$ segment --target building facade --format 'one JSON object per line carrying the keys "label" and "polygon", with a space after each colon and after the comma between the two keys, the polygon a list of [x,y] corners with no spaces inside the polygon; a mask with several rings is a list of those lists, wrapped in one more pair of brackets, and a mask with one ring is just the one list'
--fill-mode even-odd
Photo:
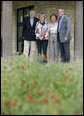
{"label": "building facade", "polygon": [[[57,14],[59,8],[63,8],[65,11],[65,15],[67,15],[71,20],[71,34],[72,38],[70,47],[71,53],[71,58],[72,60],[76,59],[83,58],[83,2],[81,1],[4,1],[2,2],[1,13],[1,31],[2,49],[2,57],[6,58],[7,57],[12,56],[15,52],[19,52],[20,55],[23,51],[23,47],[22,32],[22,26],[24,18],[29,15],[29,10],[32,8],[34,8],[36,12],[36,17],[38,17],[40,12],[44,12],[48,21],[50,21],[50,20],[49,16],[53,13]],[[50,59],[50,54],[49,45],[48,48],[48,59]]]}

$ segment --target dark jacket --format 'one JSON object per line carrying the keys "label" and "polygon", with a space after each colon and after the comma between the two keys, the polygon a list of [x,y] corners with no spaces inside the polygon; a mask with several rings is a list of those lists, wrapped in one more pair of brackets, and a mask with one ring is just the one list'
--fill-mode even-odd
{"label": "dark jacket", "polygon": [[35,41],[36,39],[35,33],[35,29],[36,23],[39,19],[38,20],[35,16],[34,18],[34,22],[32,27],[31,28],[30,17],[28,17],[24,19],[23,26],[23,34],[24,40],[31,41]]}
{"label": "dark jacket", "polygon": [[[62,19],[61,26],[60,25],[59,38],[58,39],[60,39],[61,43],[65,43],[66,41],[64,41],[64,39],[66,37],[69,39],[67,41],[71,40],[71,22],[70,19],[65,14],[63,20]],[[59,22],[58,22],[59,23]],[[59,25],[59,24],[58,25]]]}

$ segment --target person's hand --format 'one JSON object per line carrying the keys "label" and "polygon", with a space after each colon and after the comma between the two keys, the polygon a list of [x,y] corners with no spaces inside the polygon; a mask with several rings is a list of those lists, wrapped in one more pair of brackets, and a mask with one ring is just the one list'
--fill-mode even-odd
{"label": "person's hand", "polygon": [[44,37],[40,37],[40,40],[44,39],[42,38]]}
{"label": "person's hand", "polygon": [[67,41],[69,39],[66,37],[65,36],[64,41]]}

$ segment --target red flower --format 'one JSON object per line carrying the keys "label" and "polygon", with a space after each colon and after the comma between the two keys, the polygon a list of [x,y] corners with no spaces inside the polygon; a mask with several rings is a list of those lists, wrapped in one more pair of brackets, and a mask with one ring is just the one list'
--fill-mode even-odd
{"label": "red flower", "polygon": [[66,75],[66,78],[67,76],[69,80],[72,80],[72,77],[70,75]]}
{"label": "red flower", "polygon": [[51,97],[54,102],[61,102],[61,100],[60,100],[54,95],[51,96]]}
{"label": "red flower", "polygon": [[29,90],[25,89],[25,92],[28,93],[28,91]]}
{"label": "red flower", "polygon": [[5,66],[4,65],[4,69],[7,69],[9,67]]}
{"label": "red flower", "polygon": [[2,111],[1,114],[3,115],[4,114],[8,114],[8,111]]}
{"label": "red flower", "polygon": [[27,96],[27,101],[30,102],[34,102],[35,100],[36,99],[32,96]]}
{"label": "red flower", "polygon": [[81,112],[77,110],[74,112],[76,115],[81,115]]}
{"label": "red flower", "polygon": [[14,106],[18,105],[17,104],[16,100],[15,102],[14,100],[11,105]]}
{"label": "red flower", "polygon": [[4,104],[9,107],[11,106],[11,105],[10,101],[6,100],[4,100]]}
{"label": "red flower", "polygon": [[79,96],[83,96],[83,92],[79,92],[78,95]]}
{"label": "red flower", "polygon": [[40,91],[37,93],[41,96],[43,96],[45,94],[41,91]]}
{"label": "red flower", "polygon": [[4,80],[6,84],[8,81],[8,79],[6,78]]}
{"label": "red flower", "polygon": [[36,80],[35,79],[34,84],[38,84],[38,81]]}
{"label": "red flower", "polygon": [[69,70],[72,70],[72,67],[69,67]]}
{"label": "red flower", "polygon": [[31,89],[29,90],[34,91],[34,88],[32,87],[29,88]]}
{"label": "red flower", "polygon": [[48,103],[47,104],[49,103],[48,97],[47,99],[44,95],[41,100],[43,104],[44,103]]}
{"label": "red flower", "polygon": [[24,79],[21,81],[24,83],[26,83],[26,80]]}
{"label": "red flower", "polygon": [[26,70],[26,67],[22,64],[20,64],[20,67],[24,70]]}

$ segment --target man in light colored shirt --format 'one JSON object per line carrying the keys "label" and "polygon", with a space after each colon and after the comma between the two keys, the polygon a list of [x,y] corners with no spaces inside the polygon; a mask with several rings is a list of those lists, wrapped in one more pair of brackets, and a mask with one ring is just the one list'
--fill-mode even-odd
{"label": "man in light colored shirt", "polygon": [[58,33],[60,30],[60,26],[62,21],[64,17],[64,15],[60,17],[59,22],[58,29]]}
{"label": "man in light colored shirt", "polygon": [[31,27],[32,27],[34,22],[34,18],[29,17],[31,18],[30,19]]}
{"label": "man in light colored shirt", "polygon": [[61,52],[61,56],[62,60],[60,61],[65,62],[70,62],[70,47],[71,33],[71,23],[70,18],[65,15],[64,14],[64,10],[63,9],[59,9],[58,11],[58,15],[60,19],[59,18],[58,27],[58,41],[60,46]]}

